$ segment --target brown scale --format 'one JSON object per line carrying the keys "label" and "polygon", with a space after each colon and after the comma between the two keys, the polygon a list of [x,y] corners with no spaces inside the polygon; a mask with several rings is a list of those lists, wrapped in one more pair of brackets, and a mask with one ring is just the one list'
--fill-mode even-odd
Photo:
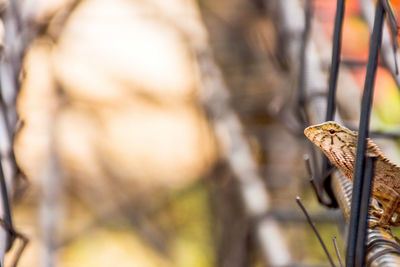
{"label": "brown scale", "polygon": [[[400,168],[383,155],[378,147],[369,139],[367,141],[367,156],[377,156],[374,172],[374,182],[372,190],[372,196],[381,204],[383,211],[377,224],[383,227],[400,225],[400,196]],[[305,129],[304,132],[308,139],[318,146],[333,164],[352,182],[353,179],[357,140],[358,133],[350,130],[342,126],[335,122],[327,122],[312,126]],[[399,215],[393,220],[393,214]]]}

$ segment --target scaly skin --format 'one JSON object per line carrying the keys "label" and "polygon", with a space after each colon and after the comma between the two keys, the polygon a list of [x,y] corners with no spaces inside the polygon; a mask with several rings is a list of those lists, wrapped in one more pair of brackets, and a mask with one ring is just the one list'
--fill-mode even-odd
{"label": "scaly skin", "polygon": [[[358,133],[350,130],[342,126],[335,122],[327,122],[312,126],[305,129],[304,133],[311,142],[318,146],[333,164],[351,181],[353,180],[357,140]],[[372,191],[372,196],[382,205],[383,213],[378,223],[379,226],[386,227],[393,225],[398,226],[400,222],[396,220],[392,220],[394,213],[400,214],[400,168],[384,156],[376,145],[372,141],[368,139],[366,153],[367,156],[377,156],[374,172],[374,181]]]}

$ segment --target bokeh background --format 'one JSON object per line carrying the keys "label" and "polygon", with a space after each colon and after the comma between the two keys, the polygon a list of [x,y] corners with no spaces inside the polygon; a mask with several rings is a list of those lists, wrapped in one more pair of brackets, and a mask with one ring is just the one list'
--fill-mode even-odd
{"label": "bokeh background", "polygon": [[[300,128],[293,105],[298,85],[298,71],[287,57],[285,48],[296,36],[281,35],[283,20],[279,15],[277,1],[213,0],[31,0],[22,2],[29,23],[35,30],[23,59],[16,109],[19,119],[14,141],[15,159],[25,177],[19,197],[11,202],[15,228],[28,236],[30,241],[21,259],[20,266],[60,266],[64,267],[109,266],[190,266],[197,267],[220,266],[268,266],[255,226],[257,218],[251,217],[242,191],[243,181],[239,179],[227,148],[235,139],[218,126],[228,111],[238,119],[240,141],[248,148],[262,186],[268,195],[268,216],[276,222],[279,232],[267,233],[266,237],[285,244],[287,261],[305,266],[329,266],[326,257],[295,202],[296,196],[301,196],[333,254],[332,238],[336,236],[342,253],[344,246],[344,220],[339,210],[329,210],[319,205],[311,188],[303,157],[308,145]],[[341,116],[348,122],[356,125],[359,114],[359,101],[365,76],[370,31],[362,16],[358,1],[347,1],[341,58],[357,64],[344,63],[349,79],[340,82],[339,95]],[[400,94],[389,72],[380,66],[376,82],[372,128],[383,131],[400,131]],[[323,72],[328,74],[336,0],[315,0],[311,38],[316,42]],[[222,103],[213,95],[208,95],[207,85],[223,92]],[[397,147],[391,147],[389,156],[396,162]],[[350,79],[360,90],[352,90],[345,85]],[[288,10],[293,2],[302,7],[305,1],[286,1]],[[204,72],[204,58],[214,64]],[[292,23],[303,25],[303,21],[294,16]],[[395,8],[400,7],[400,1],[391,1]],[[239,164],[248,158],[239,158]],[[345,108],[349,101],[352,109]]]}

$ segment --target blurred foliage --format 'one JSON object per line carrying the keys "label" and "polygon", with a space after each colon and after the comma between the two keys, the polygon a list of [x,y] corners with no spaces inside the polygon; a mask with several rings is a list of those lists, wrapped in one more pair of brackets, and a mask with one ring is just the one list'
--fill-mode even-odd
{"label": "blurred foliage", "polygon": [[95,226],[71,242],[61,250],[62,266],[108,266],[112,265],[125,266],[178,266],[189,266],[200,267],[215,266],[215,241],[213,237],[212,221],[207,189],[203,183],[198,183],[184,191],[171,192],[170,197],[163,206],[151,215],[151,219],[156,227],[167,230],[166,252],[157,252],[150,247],[141,234],[137,233],[135,226],[116,218],[109,218],[109,222],[102,226]]}
{"label": "blurred foliage", "polygon": [[165,211],[167,216],[171,216],[171,218],[175,224],[174,226],[176,235],[173,239],[170,249],[174,264],[174,266],[180,267],[191,266],[197,267],[208,266],[215,266],[215,237],[213,237],[212,216],[207,189],[204,184],[200,184],[188,193],[172,199],[171,203]]}

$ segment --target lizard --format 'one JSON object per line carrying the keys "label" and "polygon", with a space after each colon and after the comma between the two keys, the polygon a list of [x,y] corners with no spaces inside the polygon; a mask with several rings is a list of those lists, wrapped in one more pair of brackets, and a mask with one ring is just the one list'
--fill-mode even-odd
{"label": "lizard", "polygon": [[[400,225],[400,221],[396,221],[400,215],[400,167],[393,163],[388,158],[384,156],[376,144],[374,144],[368,137],[367,141],[366,156],[376,157],[373,177],[374,179],[372,190],[372,197],[381,204],[383,211],[378,221],[375,225],[371,224],[370,227],[378,225],[382,227],[395,226]],[[344,175],[348,180],[353,181],[358,132],[350,130],[333,121],[329,121],[323,123],[307,127],[304,131],[305,136],[314,144],[320,148],[327,157]],[[393,214],[397,214],[396,220],[393,220]]]}

